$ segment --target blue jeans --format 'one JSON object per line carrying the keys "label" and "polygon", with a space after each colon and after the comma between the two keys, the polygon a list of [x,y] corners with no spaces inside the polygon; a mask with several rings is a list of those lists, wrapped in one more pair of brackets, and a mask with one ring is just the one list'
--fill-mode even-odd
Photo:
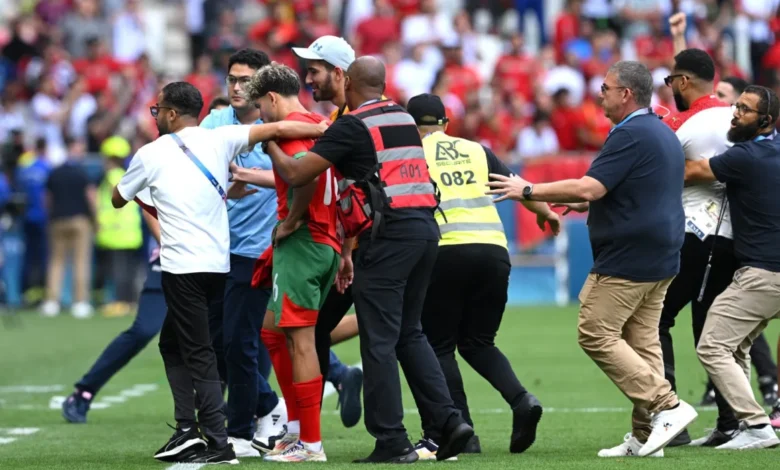
{"label": "blue jeans", "polygon": [[259,337],[271,291],[251,288],[251,281],[255,259],[231,254],[231,270],[227,277],[223,310],[223,341],[228,394],[227,413],[228,436],[245,439],[252,439],[253,435],[252,427],[254,415],[264,416],[271,412],[279,400],[267,381],[271,368],[270,356]]}
{"label": "blue jeans", "polygon": [[523,30],[524,26],[524,21],[523,19],[527,11],[531,11],[536,16],[538,23],[540,38],[540,45],[543,45],[547,43],[543,6],[543,0],[515,0],[515,6],[520,16],[520,29]]}
{"label": "blue jeans", "polygon": [[155,272],[150,269],[147,275],[147,279],[139,299],[138,310],[135,320],[129,329],[121,333],[110,343],[91,368],[76,385],[77,388],[96,394],[101,388],[151,341],[160,331],[166,315],[166,303],[161,287],[161,272]]}

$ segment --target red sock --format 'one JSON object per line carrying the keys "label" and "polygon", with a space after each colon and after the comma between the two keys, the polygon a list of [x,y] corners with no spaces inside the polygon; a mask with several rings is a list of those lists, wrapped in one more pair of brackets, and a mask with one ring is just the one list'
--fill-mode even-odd
{"label": "red sock", "polygon": [[282,333],[262,329],[260,336],[268,351],[280,389],[285,400],[288,416],[288,421],[295,421],[299,420],[299,411],[296,396],[296,390],[293,385],[292,374],[292,363],[287,344],[286,336]]}
{"label": "red sock", "polygon": [[300,440],[305,443],[316,443],[321,441],[320,419],[321,407],[323,379],[321,375],[316,378],[307,382],[293,384],[295,391],[300,416],[301,428]]}

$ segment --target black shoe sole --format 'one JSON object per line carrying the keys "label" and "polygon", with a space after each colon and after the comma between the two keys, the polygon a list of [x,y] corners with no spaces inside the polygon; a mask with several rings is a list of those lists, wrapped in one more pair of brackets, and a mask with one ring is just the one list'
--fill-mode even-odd
{"label": "black shoe sole", "polygon": [[465,454],[481,454],[481,445],[479,437],[477,435],[473,435],[469,440],[467,444],[462,453]]}
{"label": "black shoe sole", "polygon": [[163,452],[159,452],[153,456],[156,459],[163,462],[179,462],[184,456],[192,453],[192,451],[199,450],[196,448],[202,447],[204,450],[207,446],[207,443],[201,439],[192,439],[171,450]]}
{"label": "black shoe sole", "polygon": [[523,422],[523,427],[517,431],[513,432],[510,441],[510,453],[522,453],[532,446],[535,441],[537,428],[543,413],[542,405],[538,404],[533,406],[524,413]]}
{"label": "black shoe sole", "polygon": [[446,443],[439,446],[436,455],[436,460],[439,461],[446,460],[459,454],[462,453],[472,436],[474,436],[474,429],[466,423],[462,423],[455,428],[447,437]]}
{"label": "black shoe sole", "polygon": [[362,415],[361,397],[361,393],[363,381],[363,375],[361,370],[357,369],[358,373],[350,371],[350,375],[342,384],[342,392],[344,395],[343,403],[341,405],[340,415],[343,425],[347,428],[351,428],[359,423]]}
{"label": "black shoe sole", "polygon": [[419,456],[417,454],[415,450],[410,453],[404,455],[394,456],[388,459],[384,459],[380,460],[371,458],[371,456],[367,457],[368,458],[354,460],[352,463],[363,464],[411,464],[416,462],[419,460]]}

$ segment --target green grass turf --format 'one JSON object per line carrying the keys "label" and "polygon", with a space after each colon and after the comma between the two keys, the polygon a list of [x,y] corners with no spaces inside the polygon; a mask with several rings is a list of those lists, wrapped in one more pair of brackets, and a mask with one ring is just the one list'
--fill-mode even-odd
{"label": "green grass turf", "polygon": [[[0,428],[41,428],[37,433],[0,446],[0,469],[167,469],[170,465],[153,461],[151,455],[172,433],[165,423],[172,422],[172,400],[167,389],[161,361],[154,343],[109,383],[97,398],[114,395],[137,384],[158,384],[159,389],[108,408],[90,411],[88,425],[66,425],[58,409],[47,409],[52,395],[65,395],[111,339],[130,324],[132,318],[77,320],[64,316],[48,320],[31,314],[22,314],[16,328],[0,328],[0,387],[15,385],[64,385],[63,392],[37,393],[0,392]],[[509,358],[522,382],[539,397],[546,409],[535,445],[522,456],[507,453],[511,417],[497,392],[464,365],[464,377],[477,433],[481,438],[483,455],[461,456],[460,461],[437,464],[471,469],[526,468],[667,468],[671,464],[678,468],[776,468],[779,450],[731,452],[685,448],[667,450],[665,459],[600,459],[595,456],[600,448],[619,444],[630,425],[629,403],[576,345],[576,308],[528,307],[507,310],[498,343]],[[351,429],[343,429],[337,414],[335,397],[329,397],[323,407],[323,433],[329,468],[352,467],[348,462],[371,452],[373,442],[361,424]],[[692,348],[689,313],[681,313],[676,330],[678,380],[681,397],[694,404],[699,400],[705,378]],[[715,412],[703,409],[690,431],[695,438],[714,424]],[[356,340],[335,347],[342,360],[351,364],[360,360]],[[419,436],[419,416],[408,412],[405,423],[414,440]],[[771,324],[767,332],[770,344],[776,344],[780,322]],[[242,459],[243,467],[274,465],[255,459]],[[407,389],[403,398],[406,409],[415,408]],[[583,408],[602,408],[601,412],[585,412]],[[10,436],[0,430],[0,440]],[[425,462],[416,465],[437,465]]]}

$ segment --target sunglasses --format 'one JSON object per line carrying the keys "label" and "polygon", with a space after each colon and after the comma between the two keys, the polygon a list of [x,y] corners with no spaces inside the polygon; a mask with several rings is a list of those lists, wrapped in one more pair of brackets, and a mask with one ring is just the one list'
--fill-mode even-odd
{"label": "sunglasses", "polygon": [[156,106],[151,106],[149,109],[152,117],[157,118],[159,113],[160,108],[161,109],[168,109],[175,110],[175,108],[162,106],[154,105]]}
{"label": "sunglasses", "polygon": [[686,75],[682,74],[674,74],[668,76],[664,78],[664,82],[667,87],[671,85],[674,79],[679,77],[690,78]]}

